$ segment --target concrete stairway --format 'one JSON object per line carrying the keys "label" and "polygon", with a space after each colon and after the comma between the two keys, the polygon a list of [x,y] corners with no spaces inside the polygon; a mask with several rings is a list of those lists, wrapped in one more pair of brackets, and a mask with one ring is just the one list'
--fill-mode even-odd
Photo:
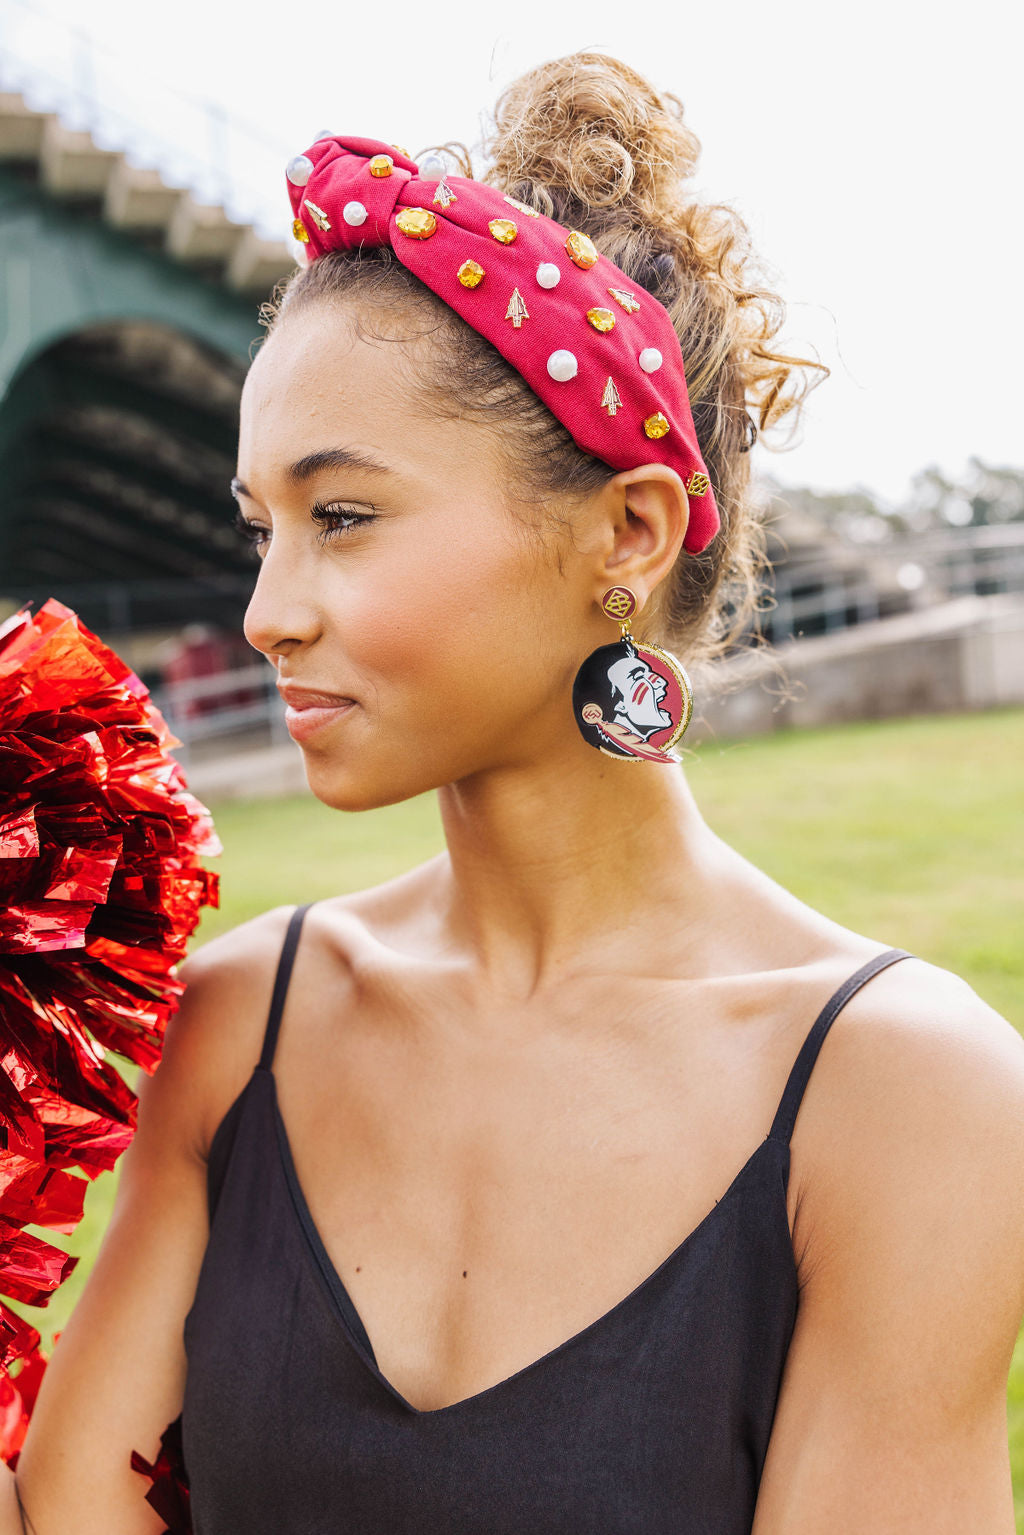
{"label": "concrete stairway", "polygon": [[[266,295],[277,281],[294,269],[295,259],[288,241],[267,240],[252,227],[232,220],[221,206],[199,202],[188,189],[167,185],[158,170],[132,165],[122,151],[99,146],[88,132],[66,127],[55,113],[33,109],[20,94],[0,91],[0,162],[22,166],[37,175],[39,183],[54,199],[96,210],[109,225],[156,247],[181,264],[201,269],[241,295]],[[282,226],[286,224],[287,204],[282,191]]]}

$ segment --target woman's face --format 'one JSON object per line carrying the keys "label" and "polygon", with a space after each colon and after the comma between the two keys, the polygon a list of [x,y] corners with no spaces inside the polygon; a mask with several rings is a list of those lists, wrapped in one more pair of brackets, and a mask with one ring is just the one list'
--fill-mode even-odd
{"label": "woman's face", "polygon": [[257,356],[243,389],[237,495],[262,562],[243,628],[250,643],[275,662],[279,684],[351,700],[349,705],[289,713],[290,726],[303,749],[311,788],[324,802],[349,810],[387,804],[490,768],[530,761],[539,751],[578,755],[586,750],[571,716],[571,687],[577,666],[602,633],[585,627],[593,610],[593,579],[577,549],[557,558],[554,549],[519,523],[504,494],[506,471],[491,431],[481,423],[431,419],[423,408],[422,388],[431,339],[372,341],[361,338],[344,308],[317,302],[281,321]]}

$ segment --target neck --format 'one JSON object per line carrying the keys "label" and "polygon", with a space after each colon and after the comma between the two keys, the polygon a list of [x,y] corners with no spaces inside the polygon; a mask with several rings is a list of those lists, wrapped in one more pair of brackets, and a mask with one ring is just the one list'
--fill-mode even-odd
{"label": "neck", "polygon": [[485,772],[438,790],[447,847],[448,917],[453,943],[468,951],[488,982],[505,995],[528,997],[548,982],[572,974],[628,970],[632,954],[656,944],[658,931],[679,950],[700,954],[700,938],[714,920],[715,901],[721,902],[725,867],[737,858],[704,822],[680,766],[614,760],[595,752],[575,751],[568,762],[557,755],[541,764]]}

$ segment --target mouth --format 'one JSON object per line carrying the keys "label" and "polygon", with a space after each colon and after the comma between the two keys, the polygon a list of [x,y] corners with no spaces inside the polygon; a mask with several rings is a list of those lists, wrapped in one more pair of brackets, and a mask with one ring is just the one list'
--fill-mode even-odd
{"label": "mouth", "polygon": [[278,689],[287,706],[285,712],[285,725],[293,739],[301,745],[326,728],[334,724],[356,708],[356,701],[349,697],[287,683],[278,683]]}

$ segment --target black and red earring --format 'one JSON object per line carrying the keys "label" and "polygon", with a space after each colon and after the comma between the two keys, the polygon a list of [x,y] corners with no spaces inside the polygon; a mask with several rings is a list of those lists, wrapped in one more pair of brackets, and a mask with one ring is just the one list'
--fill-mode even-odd
{"label": "black and red earring", "polygon": [[587,742],[608,755],[627,759],[671,763],[682,759],[672,748],[686,730],[692,714],[693,694],[687,674],[678,659],[658,646],[639,641],[630,633],[631,617],[637,609],[637,598],[630,588],[616,585],[605,592],[601,605],[604,612],[619,623],[620,639],[594,650],[581,665],[573,686],[573,710],[581,733]]}

